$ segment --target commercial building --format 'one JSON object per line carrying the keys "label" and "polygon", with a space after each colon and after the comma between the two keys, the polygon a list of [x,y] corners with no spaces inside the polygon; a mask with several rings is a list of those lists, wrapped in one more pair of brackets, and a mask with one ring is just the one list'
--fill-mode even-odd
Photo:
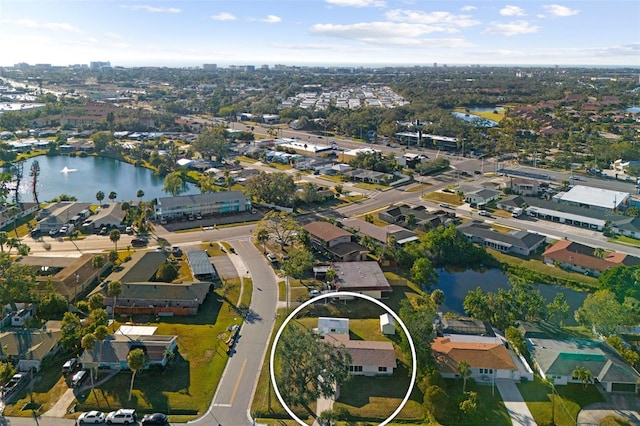
{"label": "commercial building", "polygon": [[154,213],[155,220],[168,220],[180,218],[187,216],[200,214],[202,215],[229,214],[252,211],[251,200],[242,191],[227,191],[211,193],[158,198]]}

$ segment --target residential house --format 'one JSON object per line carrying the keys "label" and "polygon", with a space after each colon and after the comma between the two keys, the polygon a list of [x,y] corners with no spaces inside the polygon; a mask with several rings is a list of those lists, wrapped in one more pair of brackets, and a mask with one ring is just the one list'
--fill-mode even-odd
{"label": "residential house", "polygon": [[640,374],[631,366],[612,348],[605,342],[592,339],[579,339],[567,338],[563,339],[543,338],[525,338],[529,352],[534,362],[535,367],[543,378],[552,379],[555,385],[565,385],[569,383],[582,383],[574,374],[576,368],[581,367],[590,371],[593,379],[607,392],[637,393]]}
{"label": "residential house", "polygon": [[602,257],[596,256],[597,252],[595,248],[567,240],[561,240],[546,250],[543,254],[543,259],[546,264],[553,265],[557,265],[563,268],[598,277],[604,270],[621,265],[630,266],[640,265],[640,258],[623,253],[617,252],[604,252]]}
{"label": "residential house", "polygon": [[617,234],[622,235],[633,238],[640,239],[640,217],[625,217],[625,218],[612,222],[611,227],[612,231]]}
{"label": "residential house", "polygon": [[496,203],[497,208],[511,212],[518,208],[522,209],[528,205],[524,198],[518,195],[510,195],[500,200]]}
{"label": "residential house", "polygon": [[429,211],[425,206],[411,206],[404,204],[392,205],[386,209],[378,213],[379,219],[393,224],[397,224],[402,223],[407,224],[414,223],[417,227],[425,230],[429,230],[441,226],[456,222],[456,217],[455,212],[451,211],[441,210]]}
{"label": "residential house", "polygon": [[520,177],[512,176],[505,176],[505,186],[510,189],[513,193],[526,196],[537,196],[540,190],[539,181],[532,179],[528,179]]}
{"label": "residential house", "polygon": [[384,245],[388,244],[391,239],[397,244],[401,246],[409,242],[418,240],[417,234],[414,232],[400,226],[393,224],[385,226],[379,226],[360,219],[343,219],[342,224],[346,227],[353,230],[357,235],[362,236],[367,235],[377,242]]}
{"label": "residential house", "polygon": [[359,169],[355,169],[350,171],[345,172],[344,175],[351,180],[358,182],[378,184],[386,184],[394,180],[396,177],[392,174],[369,170]]}
{"label": "residential house", "polygon": [[36,228],[43,232],[48,232],[52,230],[56,231],[65,225],[73,222],[80,223],[91,215],[90,208],[91,203],[69,202],[58,202],[40,210],[37,216],[38,222]]}
{"label": "residential house", "polygon": [[367,261],[365,262],[334,262],[333,267],[336,276],[335,283],[336,290],[358,293],[367,295],[377,299],[381,299],[388,296],[393,290],[380,267],[378,263],[373,261]]}
{"label": "residential house", "polygon": [[79,361],[83,369],[98,368],[116,370],[129,370],[127,359],[128,354],[135,349],[143,349],[147,358],[147,364],[145,368],[155,365],[165,367],[168,363],[170,354],[176,350],[178,336],[172,335],[129,335],[116,333],[109,336],[104,340],[97,340],[95,346],[90,350],[84,350],[80,356]]}
{"label": "residential house", "polygon": [[494,230],[488,225],[481,221],[472,220],[458,226],[457,229],[469,239],[474,242],[505,253],[513,253],[525,256],[529,256],[537,250],[546,241],[546,237],[543,235],[522,230],[517,230],[507,233],[498,232]]}
{"label": "residential house", "polygon": [[329,334],[349,334],[349,318],[318,317],[318,333],[322,336]]}
{"label": "residential house", "polygon": [[351,375],[375,376],[380,375],[391,376],[397,366],[394,348],[391,342],[385,341],[350,340],[348,332],[347,334],[328,334],[324,335],[324,341],[338,347],[344,346],[351,355],[352,361],[349,367],[349,371]]}
{"label": "residential house", "polygon": [[62,335],[61,326],[60,321],[48,321],[41,329],[16,329],[0,332],[0,359],[5,362],[10,361],[16,364],[19,371],[39,370],[45,358],[56,353],[59,349],[58,343]]}
{"label": "residential house", "polygon": [[469,378],[475,379],[477,382],[491,384],[497,379],[503,379],[520,380],[522,376],[532,380],[533,376],[532,372],[527,370],[514,352],[508,349],[500,338],[496,337],[456,334],[435,338],[432,344],[432,352],[441,375],[445,378],[460,378],[458,367],[462,361],[469,365],[471,372]]}
{"label": "residential house", "polygon": [[91,223],[86,227],[90,230],[92,226],[94,231],[98,230],[104,227],[109,228],[124,228],[124,222],[126,214],[126,211],[122,209],[122,203],[113,202],[102,206],[91,219]]}
{"label": "residential house", "polygon": [[205,215],[212,214],[231,214],[252,211],[251,200],[241,191],[225,191],[219,192],[158,198],[157,203],[154,207],[154,217],[158,220],[169,220],[197,214]]}
{"label": "residential house", "polygon": [[310,235],[312,245],[318,250],[326,253],[334,259],[340,261],[356,261],[365,259],[369,251],[364,247],[352,241],[353,235],[349,232],[328,222],[320,221],[316,221],[305,225],[304,228]]}
{"label": "residential house", "polygon": [[160,282],[132,282],[122,284],[122,293],[116,298],[114,308],[114,298],[108,295],[108,283],[104,283],[98,286],[92,293],[101,293],[104,297],[104,303],[108,311],[117,313],[121,315],[134,315],[139,314],[165,316],[173,316],[196,315],[200,307],[204,302],[213,285],[209,282],[166,283]]}
{"label": "residential house", "polygon": [[498,199],[502,194],[502,192],[497,190],[486,188],[485,188],[463,194],[466,202],[473,206],[483,206],[493,201]]}
{"label": "residential house", "polygon": [[121,283],[146,282],[151,281],[154,277],[156,272],[162,264],[166,262],[169,254],[165,251],[137,251],[131,254],[131,260],[122,264],[107,277],[108,281],[120,281]]}

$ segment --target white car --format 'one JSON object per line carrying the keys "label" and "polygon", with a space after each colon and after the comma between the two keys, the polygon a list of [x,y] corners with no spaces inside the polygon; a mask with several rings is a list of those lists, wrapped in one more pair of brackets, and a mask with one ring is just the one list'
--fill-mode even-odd
{"label": "white car", "polygon": [[90,411],[88,412],[84,412],[80,414],[78,420],[80,424],[91,423],[95,424],[104,422],[105,416],[103,412],[97,411]]}
{"label": "white car", "polygon": [[106,416],[106,420],[107,424],[123,424],[127,425],[136,423],[136,415],[134,409],[119,409],[119,410],[111,412]]}
{"label": "white car", "polygon": [[276,263],[278,261],[277,257],[273,254],[268,252],[267,257],[272,263]]}

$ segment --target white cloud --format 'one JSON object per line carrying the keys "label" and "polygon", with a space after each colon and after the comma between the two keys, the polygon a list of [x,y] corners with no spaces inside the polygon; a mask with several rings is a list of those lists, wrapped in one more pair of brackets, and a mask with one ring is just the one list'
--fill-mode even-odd
{"label": "white cloud", "polygon": [[432,24],[437,27],[450,30],[462,27],[470,27],[480,24],[480,21],[474,20],[468,15],[455,15],[448,12],[428,12],[413,10],[397,10],[386,11],[385,16],[389,21],[417,24]]}
{"label": "white cloud", "polygon": [[120,34],[112,32],[106,32],[108,33],[104,33],[103,36],[110,39],[121,39],[123,36]]}
{"label": "white cloud", "polygon": [[538,31],[539,27],[531,24],[526,21],[516,21],[508,23],[492,23],[483,33],[487,34],[498,35],[512,36],[516,35],[534,33]]}
{"label": "white cloud", "polygon": [[230,13],[226,12],[221,12],[216,15],[211,16],[211,19],[219,21],[232,21],[237,19],[238,18],[234,15]]}
{"label": "white cloud", "polygon": [[364,43],[378,45],[410,46],[419,47],[443,47],[450,48],[455,47],[470,46],[470,43],[461,38],[453,38],[431,39],[422,38],[424,35],[442,30],[440,28],[424,25],[405,23],[383,22],[372,22],[368,23],[358,23],[349,25],[319,24],[312,26],[310,30],[314,34],[343,39],[359,41]]}
{"label": "white cloud", "polygon": [[461,8],[461,11],[465,12],[469,12],[478,9],[474,6],[469,5]]}
{"label": "white cloud", "polygon": [[121,5],[121,9],[122,8],[128,9],[134,11],[146,11],[152,13],[180,13],[182,9],[174,8],[170,8],[158,7],[146,5]]}
{"label": "white cloud", "polygon": [[552,15],[558,17],[564,17],[578,14],[579,10],[575,9],[571,9],[565,6],[553,4],[554,5],[543,5],[543,8],[548,11]]}
{"label": "white cloud", "polygon": [[265,18],[261,19],[261,22],[272,23],[277,23],[282,21],[283,20],[279,17],[275,15],[269,15]]}
{"label": "white cloud", "polygon": [[43,22],[39,22],[34,20],[28,19],[22,19],[15,21],[2,21],[3,24],[15,24],[15,25],[29,28],[50,30],[57,31],[76,33],[81,33],[82,31],[78,28],[71,24],[67,23]]}
{"label": "white cloud", "polygon": [[508,5],[499,11],[500,15],[507,16],[525,16],[525,13],[523,9],[517,6],[509,5]]}
{"label": "white cloud", "polygon": [[338,6],[349,7],[386,7],[386,2],[382,0],[326,0],[329,4]]}

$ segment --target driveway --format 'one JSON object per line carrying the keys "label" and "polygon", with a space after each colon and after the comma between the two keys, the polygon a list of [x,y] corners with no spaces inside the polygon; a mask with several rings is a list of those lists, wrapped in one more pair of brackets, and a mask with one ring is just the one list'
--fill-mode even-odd
{"label": "driveway", "polygon": [[504,379],[497,379],[495,383],[511,419],[514,426],[536,426],[536,423],[528,407],[524,401],[516,385],[512,380]]}
{"label": "driveway", "polygon": [[606,394],[602,392],[607,399],[607,402],[600,402],[592,404],[582,409],[578,414],[577,425],[587,426],[588,425],[598,425],[603,418],[607,416],[614,416],[622,418],[626,420],[631,424],[636,425],[640,425],[640,400],[637,395],[615,394]]}

